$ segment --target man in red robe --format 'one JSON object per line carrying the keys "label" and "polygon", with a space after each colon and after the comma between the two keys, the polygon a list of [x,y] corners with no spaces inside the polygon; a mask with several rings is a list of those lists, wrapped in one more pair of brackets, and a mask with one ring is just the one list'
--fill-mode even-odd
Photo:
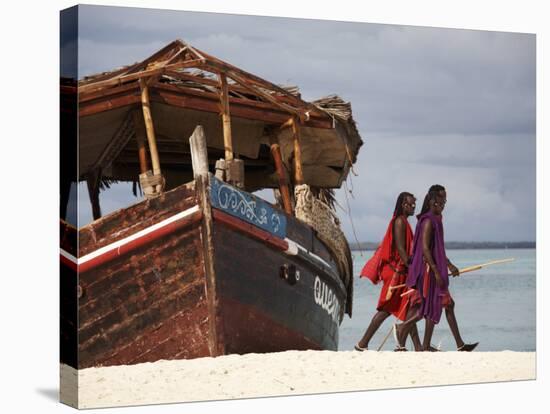
{"label": "man in red robe", "polygon": [[[416,198],[410,193],[402,192],[398,197],[392,218],[389,224],[383,240],[373,256],[365,265],[361,273],[361,277],[367,277],[376,285],[381,279],[383,283],[377,307],[377,311],[364,335],[355,347],[356,350],[361,351],[368,349],[369,342],[382,323],[392,314],[403,322],[406,318],[409,302],[408,296],[401,297],[407,275],[407,269],[410,255],[412,251],[413,232],[407,219],[414,214]],[[416,350],[421,350],[422,346],[415,326],[410,333]]]}

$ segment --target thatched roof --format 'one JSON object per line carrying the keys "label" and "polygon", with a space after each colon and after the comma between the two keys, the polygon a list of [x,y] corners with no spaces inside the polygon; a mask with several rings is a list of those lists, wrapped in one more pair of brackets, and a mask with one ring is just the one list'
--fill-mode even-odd
{"label": "thatched roof", "polygon": [[[94,171],[100,170],[104,179],[135,181],[139,172],[136,137],[136,123],[142,120],[139,79],[146,79],[149,90],[152,115],[162,167],[169,188],[192,179],[188,139],[197,124],[203,125],[206,134],[211,164],[223,156],[223,136],[220,118],[219,83],[218,76],[222,73],[227,76],[234,151],[245,162],[246,186],[249,191],[264,187],[278,187],[268,146],[274,137],[279,141],[285,164],[290,167],[293,154],[292,144],[288,131],[279,127],[293,116],[301,120],[302,158],[305,182],[315,186],[333,188],[340,186],[356,157],[362,142],[351,114],[351,105],[334,95],[312,102],[302,100],[297,87],[276,85],[203,52],[180,40],[175,40],[145,60],[115,70],[86,77],[78,81],[79,151],[79,179],[84,179]],[[61,93],[69,93],[66,87]]]}

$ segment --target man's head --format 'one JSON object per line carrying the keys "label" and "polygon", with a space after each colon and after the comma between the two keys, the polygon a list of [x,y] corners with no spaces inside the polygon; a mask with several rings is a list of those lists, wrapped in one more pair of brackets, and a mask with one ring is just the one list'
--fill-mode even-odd
{"label": "man's head", "polygon": [[398,216],[402,215],[409,216],[413,215],[415,210],[416,204],[416,199],[413,194],[407,192],[403,192],[399,194],[397,199],[396,204],[394,211],[394,216]]}
{"label": "man's head", "polygon": [[441,185],[436,184],[431,186],[429,190],[429,194],[431,194],[430,201],[430,208],[434,214],[439,215],[441,214],[445,207],[447,199],[445,187]]}
{"label": "man's head", "polygon": [[445,190],[441,190],[439,191],[433,192],[432,195],[430,202],[430,208],[433,213],[437,215],[443,214],[442,213],[445,207],[447,201],[446,196],[446,192]]}
{"label": "man's head", "polygon": [[440,215],[445,207],[447,199],[445,187],[441,185],[437,184],[431,186],[428,192],[425,197],[421,212],[418,216],[419,217],[429,211],[432,211],[435,215]]}

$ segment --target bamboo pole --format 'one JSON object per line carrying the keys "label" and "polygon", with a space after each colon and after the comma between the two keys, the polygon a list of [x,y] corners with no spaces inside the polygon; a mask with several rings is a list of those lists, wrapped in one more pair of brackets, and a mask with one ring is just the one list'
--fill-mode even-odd
{"label": "bamboo pole", "polygon": [[[150,152],[153,171],[153,176],[160,176],[161,174],[160,164],[157,147],[150,106],[149,93],[147,83],[144,78],[139,78],[139,83],[141,91],[141,98],[142,108],[146,131],[147,138]],[[162,191],[162,185],[156,185],[156,192],[159,193]]]}
{"label": "bamboo pole", "polygon": [[274,160],[275,166],[279,181],[279,188],[282,197],[284,209],[287,214],[292,215],[292,208],[288,183],[284,169],[279,143],[271,143],[271,153]]}
{"label": "bamboo pole", "polygon": [[[508,259],[504,259],[496,260],[481,264],[467,267],[465,268],[459,269],[459,274],[467,273],[470,272],[482,269],[484,267],[497,264],[507,263],[516,260],[513,258],[506,258]],[[414,292],[416,290],[414,289],[410,289],[400,295],[402,297],[406,296]],[[453,274],[449,274],[450,277]]]}
{"label": "bamboo pole", "polygon": [[224,73],[220,73],[219,75],[221,94],[220,92],[221,111],[223,127],[224,144],[225,152],[225,161],[233,161],[233,150],[231,129],[231,125],[229,104],[229,100],[227,78]]}
{"label": "bamboo pole", "polygon": [[299,185],[304,183],[304,180],[302,166],[302,157],[300,141],[300,130],[297,118],[293,117],[292,125],[294,148],[294,154],[295,180],[295,184]]}
{"label": "bamboo pole", "polygon": [[145,173],[149,168],[147,158],[147,150],[145,144],[146,134],[143,121],[143,117],[141,116],[140,112],[136,110],[133,114],[134,125],[138,151],[140,170],[141,174]]}

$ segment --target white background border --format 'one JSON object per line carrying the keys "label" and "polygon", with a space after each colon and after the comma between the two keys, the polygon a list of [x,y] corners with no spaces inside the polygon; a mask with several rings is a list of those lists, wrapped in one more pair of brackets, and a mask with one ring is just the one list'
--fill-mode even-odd
{"label": "white background border", "polygon": [[[58,238],[58,162],[58,114],[59,10],[75,4],[67,1],[5,3],[2,8],[1,91],[2,118],[0,162],[4,176],[0,201],[1,216],[0,318],[0,376],[1,380],[0,403],[3,412],[71,412],[71,408],[57,404],[55,395],[58,383],[58,271],[59,261]],[[346,0],[333,2],[282,0],[268,2],[239,0],[225,1],[88,1],[89,4],[121,5],[186,10],[293,17],[537,33],[537,352],[538,381],[479,385],[423,388],[393,391],[380,391],[183,404],[128,408],[115,412],[171,413],[206,413],[221,409],[224,413],[305,411],[347,413],[395,411],[418,412],[435,411],[448,413],[486,410],[500,413],[539,412],[544,398],[543,389],[549,390],[548,367],[543,369],[548,342],[543,329],[549,306],[543,307],[543,296],[550,294],[543,278],[547,248],[543,210],[547,196],[541,187],[544,181],[543,158],[546,154],[542,140],[546,133],[543,116],[550,111],[543,98],[548,96],[548,80],[542,77],[544,70],[548,73],[549,34],[547,14],[542,1],[423,1],[354,2]],[[106,408],[102,413],[116,411]]]}

